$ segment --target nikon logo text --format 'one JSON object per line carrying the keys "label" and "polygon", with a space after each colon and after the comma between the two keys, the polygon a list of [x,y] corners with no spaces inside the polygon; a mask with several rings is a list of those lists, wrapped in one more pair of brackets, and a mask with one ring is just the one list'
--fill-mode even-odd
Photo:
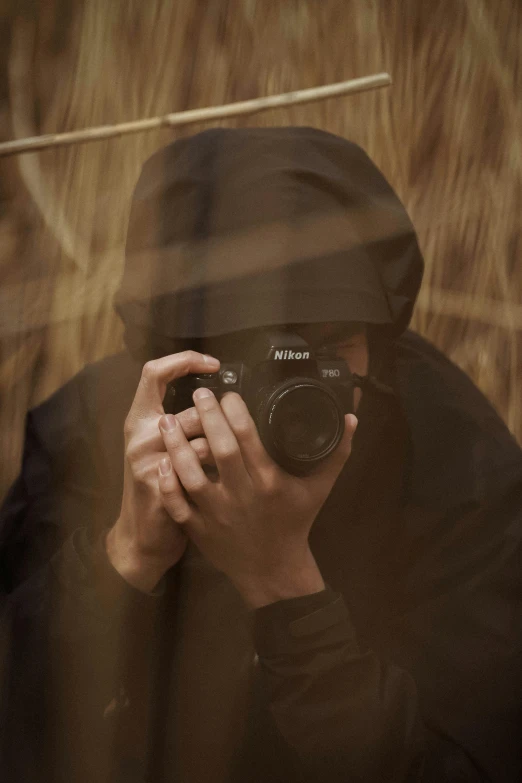
{"label": "nikon logo text", "polygon": [[297,352],[290,350],[276,350],[274,358],[276,360],[294,360],[309,359],[311,353],[307,352]]}

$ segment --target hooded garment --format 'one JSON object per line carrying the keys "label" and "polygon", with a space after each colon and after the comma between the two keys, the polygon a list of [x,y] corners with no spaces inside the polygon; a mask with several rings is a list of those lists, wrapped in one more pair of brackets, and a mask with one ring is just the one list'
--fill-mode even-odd
{"label": "hooded garment", "polygon": [[[469,379],[426,341],[406,330],[421,280],[422,260],[412,226],[397,196],[362,150],[345,140],[312,128],[213,129],[176,142],[149,159],[138,182],[131,212],[125,271],[117,302],[129,351],[89,366],[28,416],[22,471],[0,514],[0,570],[5,599],[5,654],[0,779],[11,782],[263,783],[389,781],[516,783],[521,779],[522,624],[521,619],[522,455],[502,421]],[[394,394],[364,389],[352,453],[313,526],[309,543],[328,587],[323,593],[280,602],[249,613],[228,579],[211,568],[193,547],[150,596],[136,592],[109,566],[102,543],[120,510],[123,472],[123,427],[145,359],[171,352],[178,344],[265,325],[333,321],[362,321],[369,325],[371,367]]]}
{"label": "hooded garment", "polygon": [[129,223],[125,270],[116,305],[126,327],[125,338],[129,349],[140,359],[162,351],[169,340],[219,335],[260,326],[328,321],[355,321],[384,326],[390,335],[399,335],[408,325],[422,276],[423,264],[414,229],[399,199],[371,160],[357,145],[315,128],[214,129],[177,141],[154,155],[145,165],[135,191]]}

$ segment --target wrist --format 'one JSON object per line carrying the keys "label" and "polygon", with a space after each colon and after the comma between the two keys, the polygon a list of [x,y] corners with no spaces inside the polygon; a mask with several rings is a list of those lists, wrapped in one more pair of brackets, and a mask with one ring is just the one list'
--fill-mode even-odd
{"label": "wrist", "polygon": [[145,558],[139,554],[131,541],[127,541],[119,534],[117,522],[114,527],[110,529],[105,538],[105,550],[109,561],[112,566],[129,585],[144,593],[149,593],[153,591],[170,566],[155,559]]}
{"label": "wrist", "polygon": [[299,559],[292,559],[276,571],[268,571],[257,579],[250,576],[238,587],[239,591],[247,605],[252,609],[257,609],[279,601],[310,595],[325,590],[325,584],[316,562],[309,548]]}

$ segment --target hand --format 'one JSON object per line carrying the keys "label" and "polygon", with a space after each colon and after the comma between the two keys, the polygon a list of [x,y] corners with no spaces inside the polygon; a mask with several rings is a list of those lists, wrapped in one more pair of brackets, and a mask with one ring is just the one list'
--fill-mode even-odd
{"label": "hand", "polygon": [[[106,538],[106,547],[109,559],[118,572],[131,584],[143,591],[151,591],[167,570],[181,558],[187,545],[187,538],[183,529],[174,523],[165,510],[158,488],[158,463],[166,454],[164,444],[158,429],[158,421],[164,414],[163,404],[167,383],[190,373],[218,371],[219,360],[191,351],[187,351],[162,358],[145,364],[132,406],[125,422],[125,458],[123,495],[120,516]],[[178,426],[186,439],[203,434],[197,410],[192,408],[176,415]],[[208,444],[205,438],[195,438],[189,447],[199,465],[210,459]]]}
{"label": "hand", "polygon": [[225,394],[220,405],[210,390],[200,388],[193,394],[196,407],[219,474],[219,481],[211,481],[206,475],[182,428],[173,416],[163,416],[159,422],[168,456],[160,462],[159,485],[165,507],[171,517],[187,534],[211,563],[229,577],[250,606],[257,607],[282,599],[324,590],[324,583],[308,545],[308,538],[313,523],[351,451],[351,440],[357,424],[356,416],[346,415],[345,434],[337,450],[308,477],[296,477],[282,470],[268,455],[246,406],[239,394]]}

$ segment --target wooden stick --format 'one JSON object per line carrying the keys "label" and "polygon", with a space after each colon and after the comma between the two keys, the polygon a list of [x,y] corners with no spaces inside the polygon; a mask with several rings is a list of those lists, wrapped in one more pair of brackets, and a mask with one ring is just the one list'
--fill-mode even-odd
{"label": "wooden stick", "polygon": [[58,134],[50,134],[0,143],[0,157],[37,151],[46,149],[119,137],[124,135],[148,131],[166,127],[172,127],[258,113],[264,111],[352,94],[390,85],[392,79],[386,72],[374,75],[318,87],[218,106],[185,111],[152,118],[110,125],[106,125]]}

